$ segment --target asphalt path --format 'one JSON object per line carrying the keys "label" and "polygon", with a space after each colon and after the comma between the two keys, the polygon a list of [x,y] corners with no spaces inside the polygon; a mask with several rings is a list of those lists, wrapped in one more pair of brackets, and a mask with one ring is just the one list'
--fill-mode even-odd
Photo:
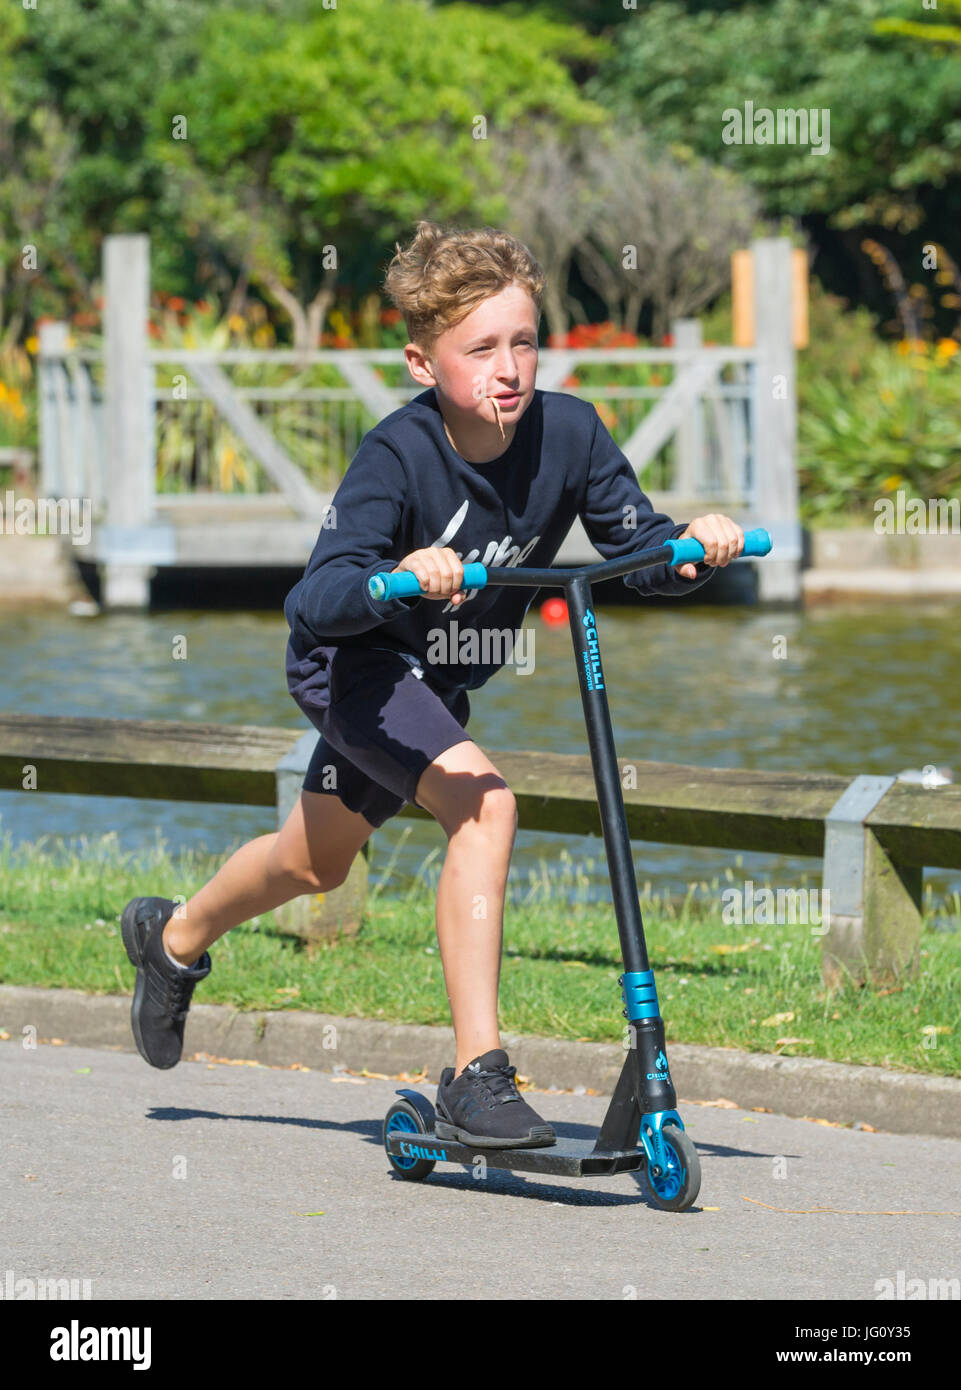
{"label": "asphalt path", "polygon": [[[137,1055],[69,1046],[24,1048],[17,1037],[0,1044],[0,1282],[5,1276],[88,1280],[92,1299],[237,1299],[862,1300],[876,1305],[888,1279],[895,1290],[916,1279],[936,1298],[944,1280],[961,1280],[961,1144],[959,1140],[855,1131],[792,1118],[681,1101],[679,1108],[699,1152],[703,1181],[695,1206],[682,1214],[659,1210],[637,1175],[563,1179],[491,1169],[479,1180],[466,1168],[439,1163],[427,1181],[410,1184],[393,1176],[382,1145],[382,1122],[401,1081],[339,1077],[316,1071],[185,1061],[167,1073],[151,1069]],[[529,1091],[528,1100],[564,1135],[591,1138],[608,1106],[605,1097]],[[418,1087],[433,1101],[434,1085]]]}

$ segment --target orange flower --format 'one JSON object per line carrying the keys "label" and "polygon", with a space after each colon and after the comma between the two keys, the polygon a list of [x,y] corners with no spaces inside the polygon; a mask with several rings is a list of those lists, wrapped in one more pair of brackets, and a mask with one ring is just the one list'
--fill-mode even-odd
{"label": "orange flower", "polygon": [[182,311],[185,307],[185,300],[180,297],[170,297],[167,302],[170,309],[176,312]]}

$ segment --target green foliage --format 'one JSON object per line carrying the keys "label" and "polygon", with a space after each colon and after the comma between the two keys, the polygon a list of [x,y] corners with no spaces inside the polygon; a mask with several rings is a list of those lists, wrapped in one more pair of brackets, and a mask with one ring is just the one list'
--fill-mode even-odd
{"label": "green foliage", "polygon": [[[100,244],[103,233],[150,231],[155,245],[155,275],[166,263],[173,265],[178,285],[190,271],[191,259],[182,228],[160,222],[154,202],[163,177],[163,167],[151,162],[144,149],[146,122],[157,83],[174,74],[189,77],[197,27],[196,0],[88,0],[83,4],[44,5],[29,13],[16,4],[6,4],[0,38],[0,321],[6,321],[15,340],[28,320],[45,314],[66,318],[71,301],[91,300],[100,268]],[[26,242],[38,248],[38,269],[21,271],[19,258]],[[279,0],[231,0],[232,6],[273,4]],[[217,9],[224,0],[208,0],[207,10]]]}
{"label": "green foliage", "polygon": [[[961,25],[952,25],[936,22],[939,16],[931,12],[926,20],[918,21],[910,17],[916,13],[916,5],[912,4],[909,11],[902,17],[892,17],[879,20],[874,25],[875,32],[896,34],[919,39],[928,43],[961,44]],[[961,16],[961,0],[940,0],[939,9],[953,10]]]}
{"label": "green foliage", "polygon": [[876,499],[901,487],[921,497],[961,497],[961,444],[956,425],[958,395],[961,390],[961,356],[955,339],[944,339],[936,344],[906,341],[896,344],[878,342],[871,317],[863,308],[851,313],[835,298],[815,291],[811,303],[811,344],[798,355],[798,455],[802,518],[809,523],[847,520],[874,524]]}
{"label": "green foliage", "polygon": [[[334,243],[341,255],[341,282],[366,292],[377,282],[385,253],[423,214],[497,220],[506,215],[484,139],[474,139],[473,120],[486,116],[492,137],[519,122],[548,121],[560,127],[604,122],[604,113],[580,97],[567,66],[594,60],[605,45],[544,15],[512,18],[459,4],[436,9],[424,0],[355,0],[333,12],[316,0],[86,0],[85,5],[54,5],[31,17],[18,5],[8,7],[0,42],[0,265],[0,333],[8,322],[14,341],[31,315],[67,316],[70,297],[92,300],[105,232],[150,232],[153,284],[168,292],[231,290],[242,271],[282,302],[284,287],[305,302],[325,281],[318,248]],[[26,241],[42,247],[39,269],[17,274],[17,260]],[[187,120],[188,141],[172,140],[172,117]]]}
{"label": "green foliage", "polygon": [[[163,201],[167,218],[184,221],[188,235],[225,248],[235,261],[248,264],[250,277],[289,309],[284,290],[304,305],[316,291],[336,249],[338,278],[368,286],[398,238],[407,238],[418,218],[496,220],[510,214],[498,190],[489,142],[518,123],[544,122],[561,128],[605,123],[604,111],[581,97],[563,63],[604,51],[597,41],[539,15],[510,19],[463,4],[434,10],[422,0],[356,0],[335,12],[314,9],[295,19],[219,10],[196,37],[189,110],[185,112],[181,76],[160,87],[150,114],[150,154],[165,170]],[[186,114],[186,138],[177,138],[176,119]]]}
{"label": "green foliage", "polygon": [[[882,0],[854,0],[842,5],[796,0],[777,1],[721,14],[689,14],[677,3],[654,4],[645,12],[643,22],[620,30],[615,52],[583,90],[616,111],[638,111],[658,141],[692,146],[704,157],[730,165],[760,189],[770,213],[825,214],[838,227],[873,221],[908,229],[921,221],[921,191],[961,175],[961,123],[957,101],[961,83],[961,54],[949,54],[872,29],[886,7]],[[757,108],[830,109],[830,154],[820,157],[801,145],[724,145],[721,136],[725,109],[742,109],[749,98]]]}
{"label": "green foliage", "polygon": [[[827,293],[812,279],[809,306],[809,345],[797,353],[798,453],[801,516],[807,524],[874,523],[876,499],[902,486],[916,496],[961,496],[961,442],[957,428],[957,404],[961,390],[961,354],[956,341],[881,343],[873,316],[863,307],[851,309],[846,301]],[[731,297],[725,296],[701,322],[705,340],[731,341]]]}
{"label": "green foliage", "polygon": [[[955,1019],[961,968],[958,894],[946,900],[937,925],[928,891],[918,975],[904,977],[895,988],[845,984],[828,993],[821,980],[821,947],[814,935],[795,924],[739,926],[719,920],[719,877],[710,882],[692,883],[683,900],[644,890],[640,903],[669,1042],[703,1043],[777,1055],[812,1055],[848,1063],[955,1076],[961,1067],[958,1027],[928,1020]],[[0,842],[0,984],[78,989],[91,994],[132,994],[135,974],[124,953],[119,924],[123,904],[137,894],[194,896],[227,857],[193,850],[172,855],[162,841],[136,855],[119,850],[115,835],[51,845],[48,837],[14,847],[5,831]],[[390,1022],[449,1026],[450,1012],[435,931],[436,881],[421,872],[405,896],[371,893],[359,935],[311,945],[278,933],[273,913],[266,913],[230,930],[211,948],[215,967],[194,1001],[246,1010],[304,1010]],[[616,982],[621,965],[610,902],[584,901],[570,895],[585,879],[562,850],[526,893],[506,902],[499,1010],[502,1029],[547,1037],[619,1042],[623,1033]]]}
{"label": "green foliage", "polygon": [[37,396],[35,387],[33,366],[25,348],[18,344],[9,343],[0,349],[0,448],[18,447],[35,449],[37,440]]}

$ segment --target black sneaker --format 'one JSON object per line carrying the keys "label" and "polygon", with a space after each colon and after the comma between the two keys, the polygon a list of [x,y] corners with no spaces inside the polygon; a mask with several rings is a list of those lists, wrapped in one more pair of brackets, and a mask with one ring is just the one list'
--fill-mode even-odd
{"label": "black sneaker", "polygon": [[439,1139],[458,1140],[482,1147],[503,1148],[546,1146],[556,1143],[555,1131],[520,1096],[515,1083],[516,1067],[508,1065],[508,1055],[503,1049],[494,1049],[473,1060],[455,1080],[453,1066],[443,1069],[437,1090],[434,1132]]}
{"label": "black sneaker", "polygon": [[211,964],[207,951],[188,971],[180,968],[168,958],[163,946],[162,935],[163,927],[176,909],[178,903],[164,898],[148,897],[132,899],[123,910],[121,921],[122,937],[129,959],[137,969],[135,991],[131,1008],[131,1021],[134,1037],[141,1056],[152,1066],[163,1069],[171,1068],[180,1060],[183,1046],[184,1024],[195,984],[210,973]]}

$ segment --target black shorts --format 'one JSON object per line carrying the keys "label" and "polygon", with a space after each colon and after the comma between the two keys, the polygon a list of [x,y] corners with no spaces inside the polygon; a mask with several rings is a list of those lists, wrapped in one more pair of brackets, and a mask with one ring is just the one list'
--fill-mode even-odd
{"label": "black shorts", "polygon": [[288,641],[286,662],[288,687],[293,700],[321,734],[303,781],[303,790],[337,795],[349,810],[361,813],[374,828],[381,825],[409,802],[415,802],[416,785],[425,768],[446,749],[471,737],[464,731],[471,709],[466,691],[442,692],[431,685],[418,658],[378,648],[324,646],[313,649],[304,660],[298,661]]}

